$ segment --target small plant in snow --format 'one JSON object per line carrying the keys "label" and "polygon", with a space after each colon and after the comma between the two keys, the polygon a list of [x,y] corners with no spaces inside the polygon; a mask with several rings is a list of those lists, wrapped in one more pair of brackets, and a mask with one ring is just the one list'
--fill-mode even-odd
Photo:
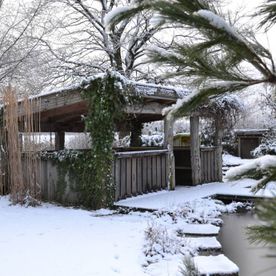
{"label": "small plant in snow", "polygon": [[163,257],[167,254],[177,254],[180,250],[181,245],[180,244],[179,240],[176,236],[172,237],[170,236],[166,227],[153,222],[148,225],[148,226],[145,231],[145,237],[146,243],[144,249],[144,253],[146,257],[150,260],[155,256],[159,255],[159,256]]}
{"label": "small plant in snow", "polygon": [[182,276],[200,276],[200,274],[194,262],[191,257],[184,257],[183,262],[183,267],[180,268],[180,272]]}

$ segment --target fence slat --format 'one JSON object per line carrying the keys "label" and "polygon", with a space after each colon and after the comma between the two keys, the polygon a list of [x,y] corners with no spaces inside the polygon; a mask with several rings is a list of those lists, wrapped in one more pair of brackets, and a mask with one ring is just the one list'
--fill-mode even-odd
{"label": "fence slat", "polygon": [[138,194],[142,194],[143,193],[142,184],[143,173],[142,168],[142,158],[140,157],[138,158],[137,159],[137,192]]}
{"label": "fence slat", "polygon": [[132,166],[131,171],[131,195],[136,195],[137,193],[137,160],[136,158],[132,158],[131,165]]}
{"label": "fence slat", "polygon": [[126,194],[127,196],[131,196],[131,192],[132,186],[131,187],[132,175],[132,167],[131,162],[132,164],[132,160],[131,158],[127,158],[126,163]]}

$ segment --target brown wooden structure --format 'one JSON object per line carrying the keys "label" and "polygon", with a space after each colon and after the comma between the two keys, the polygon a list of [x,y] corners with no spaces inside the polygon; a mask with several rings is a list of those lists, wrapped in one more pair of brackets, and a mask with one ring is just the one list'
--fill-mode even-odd
{"label": "brown wooden structure", "polygon": [[251,151],[252,151],[260,145],[262,139],[264,134],[269,130],[267,129],[242,129],[240,130],[236,130],[235,133],[237,139],[238,145],[238,156],[245,159],[250,159],[254,157],[251,155]]}
{"label": "brown wooden structure", "polygon": [[[160,120],[164,120],[164,149],[121,152],[115,153],[114,170],[114,174],[116,186],[116,200],[131,196],[162,189],[174,189],[176,184],[193,185],[214,181],[221,181],[222,176],[221,169],[221,155],[217,148],[201,149],[199,137],[199,116],[192,116],[190,120],[191,122],[191,145],[189,149],[183,148],[173,148],[173,121],[162,114],[163,108],[171,105],[178,99],[190,93],[184,90],[181,94],[178,90],[171,88],[137,83],[134,88],[134,93],[141,95],[141,101],[136,105],[126,107],[125,112],[131,115],[135,115],[135,120],[142,123]],[[41,132],[50,132],[55,133],[56,150],[64,149],[64,138],[65,132],[84,132],[84,124],[82,117],[86,115],[88,111],[87,104],[82,97],[80,88],[70,88],[38,96],[37,99],[40,103],[40,108],[34,111],[40,114],[34,118],[39,118],[40,122]],[[53,168],[53,164],[48,164],[44,162],[42,170],[42,191],[45,199],[53,200],[55,188],[55,180],[56,168]],[[117,130],[122,131],[126,130],[124,125],[118,125]],[[19,105],[19,114],[23,112]],[[182,175],[186,169],[186,178]]]}

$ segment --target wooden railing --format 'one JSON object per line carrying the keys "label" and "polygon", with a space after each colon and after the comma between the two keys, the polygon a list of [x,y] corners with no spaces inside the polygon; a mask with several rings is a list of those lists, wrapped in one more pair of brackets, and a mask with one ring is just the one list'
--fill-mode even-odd
{"label": "wooden railing", "polygon": [[150,192],[156,191],[167,188],[167,178],[166,163],[168,150],[147,150],[147,151],[119,152],[115,154],[114,167],[114,176],[116,187],[116,191],[115,200],[123,199],[124,198]]}

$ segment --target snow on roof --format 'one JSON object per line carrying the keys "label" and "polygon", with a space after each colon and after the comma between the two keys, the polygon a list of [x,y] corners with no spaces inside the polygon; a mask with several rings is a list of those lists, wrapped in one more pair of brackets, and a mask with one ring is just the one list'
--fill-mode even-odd
{"label": "snow on roof", "polygon": [[239,136],[246,135],[244,136],[249,135],[261,135],[267,132],[269,130],[267,129],[235,129],[234,131],[236,135],[241,135]]}
{"label": "snow on roof", "polygon": [[[170,86],[165,86],[158,84],[139,82],[127,79],[127,78],[117,72],[112,72],[112,74],[120,79],[124,84],[129,85],[134,85],[136,93],[145,96],[153,96],[157,93],[164,95],[180,98],[182,98],[190,94],[192,92],[185,88]],[[73,84],[55,89],[50,89],[42,91],[40,94],[34,97],[41,96],[52,94],[56,94],[76,90],[89,85],[92,81],[98,78],[103,78],[107,75],[104,73],[100,73],[83,79]]]}

